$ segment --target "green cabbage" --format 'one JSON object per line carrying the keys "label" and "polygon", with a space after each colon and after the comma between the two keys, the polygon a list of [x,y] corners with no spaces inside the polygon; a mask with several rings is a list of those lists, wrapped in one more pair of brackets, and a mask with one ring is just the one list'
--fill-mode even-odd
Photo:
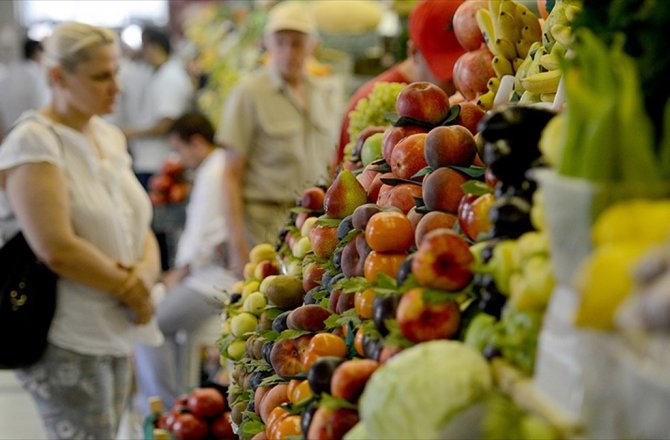
{"label": "green cabbage", "polygon": [[359,410],[362,423],[348,438],[395,439],[401,438],[428,439],[439,438],[442,429],[453,416],[485,395],[492,388],[492,377],[487,362],[479,353],[459,342],[442,340],[423,343],[403,351],[377,370],[368,382],[359,402]]}

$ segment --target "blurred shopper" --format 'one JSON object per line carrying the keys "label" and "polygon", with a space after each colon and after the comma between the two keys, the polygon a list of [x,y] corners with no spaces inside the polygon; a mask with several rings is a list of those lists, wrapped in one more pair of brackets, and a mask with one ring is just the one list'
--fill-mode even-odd
{"label": "blurred shopper", "polygon": [[[171,43],[167,34],[156,29],[145,28],[142,35],[142,54],[144,59],[151,67],[153,71],[143,88],[128,86],[141,95],[137,119],[128,121],[129,125],[123,129],[128,139],[133,159],[133,166],[140,181],[146,189],[149,178],[160,169],[171,150],[167,137],[168,130],[176,118],[193,107],[194,89],[190,78],[180,61],[171,57]],[[135,80],[132,74],[128,80]]]}
{"label": "blurred shopper", "polygon": [[178,350],[176,338],[178,332],[185,331],[188,336],[221,310],[224,289],[229,290],[236,280],[233,274],[226,270],[223,249],[229,238],[223,214],[223,202],[227,196],[224,181],[225,152],[214,144],[214,127],[203,114],[189,113],[177,119],[170,130],[170,141],[177,151],[183,164],[194,170],[195,174],[189,202],[187,207],[185,227],[178,244],[175,268],[164,274],[163,281],[167,289],[167,296],[157,307],[156,314],[159,326],[167,340],[161,347],[138,346],[135,352],[137,366],[136,371],[140,403],[145,404],[150,396],[159,395],[167,408],[171,407],[175,398],[185,391],[186,382],[185,373],[178,367],[185,365],[184,353]]}
{"label": "blurred shopper", "polygon": [[216,139],[230,151],[225,174],[228,191],[224,206],[230,232],[230,266],[241,278],[244,264],[248,257],[249,243],[274,242],[281,227],[286,222],[288,213],[299,193],[309,185],[327,179],[329,162],[335,151],[336,135],[333,120],[338,108],[338,96],[333,88],[306,73],[305,65],[316,44],[316,25],[302,2],[280,2],[270,11],[264,32],[264,41],[269,54],[269,65],[250,75],[229,94]]}
{"label": "blurred shopper", "polygon": [[[453,81],[453,68],[457,60],[465,51],[459,44],[453,31],[452,19],[458,7],[464,0],[423,0],[411,12],[408,24],[409,40],[407,44],[408,54],[407,58],[364,84],[354,94],[347,106],[340,131],[339,146],[336,159],[338,164],[342,161],[344,148],[350,141],[348,131],[349,122],[348,115],[356,106],[359,100],[368,96],[377,82],[391,82],[410,83],[420,81],[426,81],[438,85],[450,96],[454,95],[456,91]],[[454,101],[459,100],[456,96]]]}
{"label": "blurred shopper", "polygon": [[27,110],[43,108],[49,101],[49,90],[46,72],[42,64],[43,47],[40,42],[27,38],[23,45],[23,60],[10,65],[0,81],[0,133],[7,133],[20,115]]}
{"label": "blurred shopper", "polygon": [[154,314],[149,292],[159,273],[157,245],[150,230],[151,206],[148,197],[133,174],[123,132],[98,117],[113,111],[119,89],[116,77],[120,55],[116,35],[110,30],[79,23],[66,23],[57,26],[47,42],[45,55],[52,94],[51,103],[37,112],[23,114],[0,148],[0,240],[5,241],[20,229],[37,256],[58,275],[57,306],[49,334],[49,344],[42,359],[33,366],[16,371],[18,378],[34,398],[49,438],[115,438],[130,382],[129,354],[143,330]]}

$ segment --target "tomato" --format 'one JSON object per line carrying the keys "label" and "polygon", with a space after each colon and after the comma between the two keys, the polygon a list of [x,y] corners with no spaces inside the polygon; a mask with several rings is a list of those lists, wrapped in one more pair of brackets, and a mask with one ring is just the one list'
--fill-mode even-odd
{"label": "tomato", "polygon": [[172,432],[178,440],[197,440],[206,438],[208,431],[207,423],[202,419],[190,413],[183,413],[178,415],[175,422],[172,427]]}
{"label": "tomato", "polygon": [[290,415],[278,421],[273,427],[272,434],[269,438],[273,439],[286,439],[289,437],[297,436],[301,436],[302,432],[301,427],[301,419],[300,415]]}
{"label": "tomato", "polygon": [[187,406],[193,414],[199,417],[212,417],[221,414],[225,409],[225,401],[223,396],[220,392],[213,388],[196,388],[189,394],[188,399]]}
{"label": "tomato", "polygon": [[291,390],[289,394],[289,398],[290,402],[296,405],[299,405],[304,402],[310,398],[314,395],[311,389],[307,380],[299,381],[299,383]]}
{"label": "tomato", "polygon": [[218,417],[212,421],[210,426],[211,436],[218,440],[231,439],[235,439],[236,437],[233,431],[230,416],[231,418],[231,412],[226,412]]}
{"label": "tomato", "polygon": [[365,229],[365,237],[366,241],[372,250],[384,252],[400,252],[407,251],[414,243],[414,231],[410,221],[404,214],[394,211],[385,211],[374,214],[369,220]]}
{"label": "tomato", "polygon": [[277,438],[273,435],[273,430],[276,424],[280,422],[284,418],[290,416],[289,411],[279,406],[273,408],[267,418],[266,423],[266,434],[269,439],[273,439]]}
{"label": "tomato", "polygon": [[309,344],[305,354],[303,363],[305,371],[309,370],[314,361],[319,357],[324,356],[345,357],[347,353],[347,349],[346,344],[342,338],[331,333],[320,333],[313,336]]}

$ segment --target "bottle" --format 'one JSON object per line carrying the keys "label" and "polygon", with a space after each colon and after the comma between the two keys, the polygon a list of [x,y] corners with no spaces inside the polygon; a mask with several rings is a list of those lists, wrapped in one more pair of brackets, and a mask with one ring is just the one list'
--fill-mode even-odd
{"label": "bottle", "polygon": [[163,402],[159,396],[150,396],[147,401],[148,401],[149,413],[146,417],[144,421],[144,438],[147,439],[153,438],[155,430],[157,430],[158,426],[158,422],[161,417],[163,413]]}

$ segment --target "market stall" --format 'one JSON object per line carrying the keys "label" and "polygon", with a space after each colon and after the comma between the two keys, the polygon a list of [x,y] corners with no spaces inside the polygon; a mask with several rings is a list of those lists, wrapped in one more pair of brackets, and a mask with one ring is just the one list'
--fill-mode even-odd
{"label": "market stall", "polygon": [[[310,438],[663,438],[669,431],[670,382],[668,376],[670,189],[670,142],[666,53],[662,49],[670,7],[663,3],[557,1],[540,20],[523,4],[510,0],[466,1],[453,22],[461,45],[468,50],[453,70],[457,88],[467,101],[451,106],[445,92],[430,83],[381,84],[349,114],[351,142],[331,186],[306,188],[276,242],[257,245],[222,315],[221,355],[231,374],[226,400],[234,431],[243,439]],[[200,438],[175,428],[175,415],[189,405],[182,403],[156,422],[181,438]]]}

